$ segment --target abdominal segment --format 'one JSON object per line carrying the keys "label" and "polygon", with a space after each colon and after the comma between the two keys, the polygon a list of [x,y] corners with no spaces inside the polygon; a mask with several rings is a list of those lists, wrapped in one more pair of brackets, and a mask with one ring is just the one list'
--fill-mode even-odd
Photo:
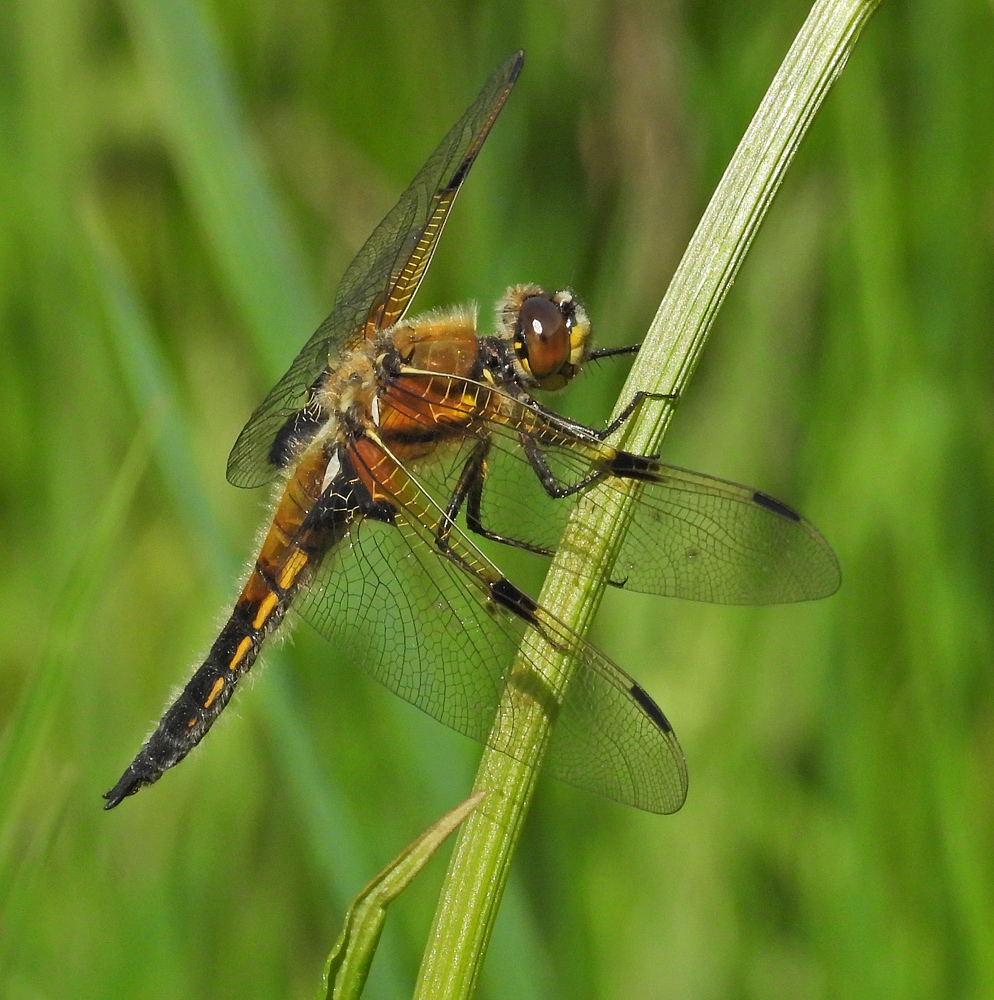
{"label": "abdominal segment", "polygon": [[348,529],[352,511],[340,502],[342,493],[332,484],[322,497],[321,488],[328,461],[318,456],[317,461],[303,462],[287,486],[251,574],[228,619],[206,657],[113,789],[105,795],[108,809],[152,782],[184,758],[202,740],[229,700],[240,678],[252,667],[267,636],[279,625],[298,590],[312,578],[325,553]]}
{"label": "abdominal segment", "polygon": [[[262,613],[262,606],[241,597],[205,660],[164,715],[152,736],[148,739],[115,787],[106,794],[106,808],[113,808],[125,797],[154,782],[167,770],[183,759],[204,736],[229,700],[239,679],[254,663],[265,637],[281,620],[289,603],[289,594],[281,598],[273,591],[271,609],[262,628],[255,628],[253,624]],[[249,586],[254,584],[258,574],[254,572]]]}

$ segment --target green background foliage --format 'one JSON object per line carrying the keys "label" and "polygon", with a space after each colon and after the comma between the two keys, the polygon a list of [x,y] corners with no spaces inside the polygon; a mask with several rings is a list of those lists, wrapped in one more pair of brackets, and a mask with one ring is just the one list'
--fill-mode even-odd
{"label": "green background foliage", "polygon": [[[105,815],[100,801],[219,624],[264,516],[265,497],[226,486],[224,460],[242,422],[328,309],[341,270],[487,76],[515,46],[527,48],[526,69],[455,210],[417,308],[476,298],[486,325],[491,302],[514,280],[573,286],[587,301],[601,346],[637,340],[724,165],[807,10],[805,3],[439,3],[195,0],[9,0],[0,14],[0,676],[0,992],[5,997],[310,997],[350,897],[401,848],[468,792],[478,749],[381,690],[300,625],[196,754],[152,789]],[[540,787],[484,971],[481,997],[988,997],[994,992],[994,817],[992,305],[994,31],[990,3],[890,2],[874,19],[814,126],[744,266],[666,444],[665,459],[761,487],[802,509],[837,547],[845,580],[838,596],[811,606],[732,610],[609,593],[593,638],[659,700],[679,732],[691,766],[690,799],[677,817],[650,817],[546,781]],[[437,861],[392,909],[367,996],[409,996],[441,871]],[[606,419],[624,365],[604,362],[562,397],[562,409],[592,422]],[[543,568],[524,554],[499,554],[514,579],[536,593]]]}

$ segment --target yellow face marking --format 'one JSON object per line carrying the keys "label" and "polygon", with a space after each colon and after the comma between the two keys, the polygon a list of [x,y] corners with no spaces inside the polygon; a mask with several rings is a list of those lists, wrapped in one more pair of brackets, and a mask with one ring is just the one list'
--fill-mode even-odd
{"label": "yellow face marking", "polygon": [[261,628],[271,613],[278,600],[278,596],[274,593],[270,593],[261,603],[256,616],[252,623],[253,628],[257,629]]}
{"label": "yellow face marking", "polygon": [[234,655],[228,665],[228,670],[234,670],[250,648],[252,644],[252,637],[246,636],[239,644]]}
{"label": "yellow face marking", "polygon": [[204,703],[204,708],[209,708],[213,702],[224,688],[225,684],[225,678],[222,676],[217,678],[208,697]]}
{"label": "yellow face marking", "polygon": [[302,550],[297,549],[290,555],[279,576],[277,582],[282,589],[286,589],[292,584],[296,577],[304,567],[308,560],[308,556]]}

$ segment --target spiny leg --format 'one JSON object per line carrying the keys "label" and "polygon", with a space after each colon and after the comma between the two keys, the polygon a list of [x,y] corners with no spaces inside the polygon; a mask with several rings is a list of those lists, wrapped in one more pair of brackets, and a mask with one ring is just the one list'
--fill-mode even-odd
{"label": "spiny leg", "polygon": [[452,554],[448,540],[459,513],[465,503],[467,527],[473,532],[493,541],[548,557],[553,556],[553,550],[491,530],[483,524],[481,508],[483,493],[487,472],[487,460],[491,446],[490,438],[481,438],[464,465],[436,533],[436,545],[443,553]]}

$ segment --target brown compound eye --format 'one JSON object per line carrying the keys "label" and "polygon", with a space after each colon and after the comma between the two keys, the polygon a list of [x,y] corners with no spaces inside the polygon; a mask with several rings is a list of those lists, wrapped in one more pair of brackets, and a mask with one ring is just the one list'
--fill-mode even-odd
{"label": "brown compound eye", "polygon": [[518,320],[518,334],[516,346],[521,360],[536,380],[541,381],[558,372],[569,359],[571,348],[570,335],[565,316],[556,303],[544,296],[536,296],[525,299],[520,308]]}

